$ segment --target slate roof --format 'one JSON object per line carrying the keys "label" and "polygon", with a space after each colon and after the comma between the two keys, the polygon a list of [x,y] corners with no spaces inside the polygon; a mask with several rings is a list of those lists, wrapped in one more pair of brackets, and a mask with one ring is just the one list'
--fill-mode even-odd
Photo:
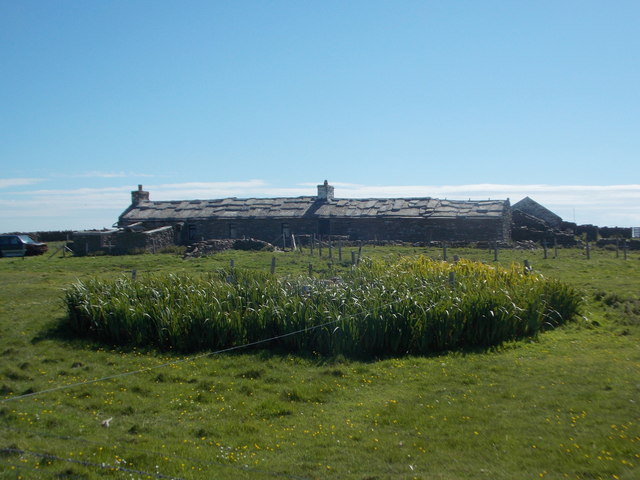
{"label": "slate roof", "polygon": [[158,201],[143,201],[135,205],[131,205],[120,217],[120,224],[128,224],[134,222],[176,222],[189,220],[226,219],[306,218],[429,218],[501,218],[509,200],[460,201],[429,198],[380,198],[358,199],[338,199],[322,200],[315,196],[303,197],[271,198],[229,198],[208,200]]}

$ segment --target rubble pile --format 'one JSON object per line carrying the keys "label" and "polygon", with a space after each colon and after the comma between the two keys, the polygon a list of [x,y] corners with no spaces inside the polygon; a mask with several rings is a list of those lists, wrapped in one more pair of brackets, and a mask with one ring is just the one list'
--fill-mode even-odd
{"label": "rubble pile", "polygon": [[255,239],[209,239],[211,240],[200,241],[188,246],[184,254],[184,258],[196,258],[211,255],[222,251],[234,249],[235,250],[255,250],[253,251],[266,250],[271,251],[275,248],[267,242]]}
{"label": "rubble pile", "polygon": [[540,246],[539,244],[531,240],[523,240],[521,241],[513,242],[513,249],[516,250],[536,250],[541,247]]}

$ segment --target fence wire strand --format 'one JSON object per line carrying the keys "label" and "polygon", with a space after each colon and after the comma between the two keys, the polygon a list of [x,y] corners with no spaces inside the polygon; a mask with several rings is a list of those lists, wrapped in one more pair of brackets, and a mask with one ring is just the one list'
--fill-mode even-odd
{"label": "fence wire strand", "polygon": [[123,372],[95,379],[58,386],[47,389],[6,398],[0,401],[2,403],[33,397],[53,392],[105,381],[143,373],[178,364],[188,362],[215,355],[226,353],[267,343],[291,336],[309,332],[314,330],[332,325],[344,319],[340,317],[331,321],[273,337],[230,347],[212,352],[209,352],[180,359],[128,372]]}

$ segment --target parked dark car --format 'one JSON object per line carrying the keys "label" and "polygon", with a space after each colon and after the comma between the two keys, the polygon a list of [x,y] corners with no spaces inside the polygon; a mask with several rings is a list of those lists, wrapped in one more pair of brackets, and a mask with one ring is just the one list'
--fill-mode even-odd
{"label": "parked dark car", "polygon": [[47,243],[37,242],[27,235],[0,235],[0,257],[18,257],[44,254],[48,249]]}

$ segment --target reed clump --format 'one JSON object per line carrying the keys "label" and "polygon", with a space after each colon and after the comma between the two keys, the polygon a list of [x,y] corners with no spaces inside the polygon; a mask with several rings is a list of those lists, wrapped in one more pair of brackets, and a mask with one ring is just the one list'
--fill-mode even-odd
{"label": "reed clump", "polygon": [[313,352],[365,357],[411,354],[425,354],[447,350],[495,346],[503,342],[534,336],[545,329],[561,325],[580,313],[582,298],[571,286],[534,274],[526,274],[517,266],[508,269],[462,260],[453,264],[419,257],[403,259],[395,263],[364,261],[357,268],[337,279],[325,280],[306,277],[280,278],[264,273],[236,269],[203,275],[179,275],[153,276],[137,280],[121,278],[114,281],[94,280],[77,282],[65,291],[68,326],[78,334],[116,345],[140,345],[183,351],[217,350],[249,344],[295,352]]}

